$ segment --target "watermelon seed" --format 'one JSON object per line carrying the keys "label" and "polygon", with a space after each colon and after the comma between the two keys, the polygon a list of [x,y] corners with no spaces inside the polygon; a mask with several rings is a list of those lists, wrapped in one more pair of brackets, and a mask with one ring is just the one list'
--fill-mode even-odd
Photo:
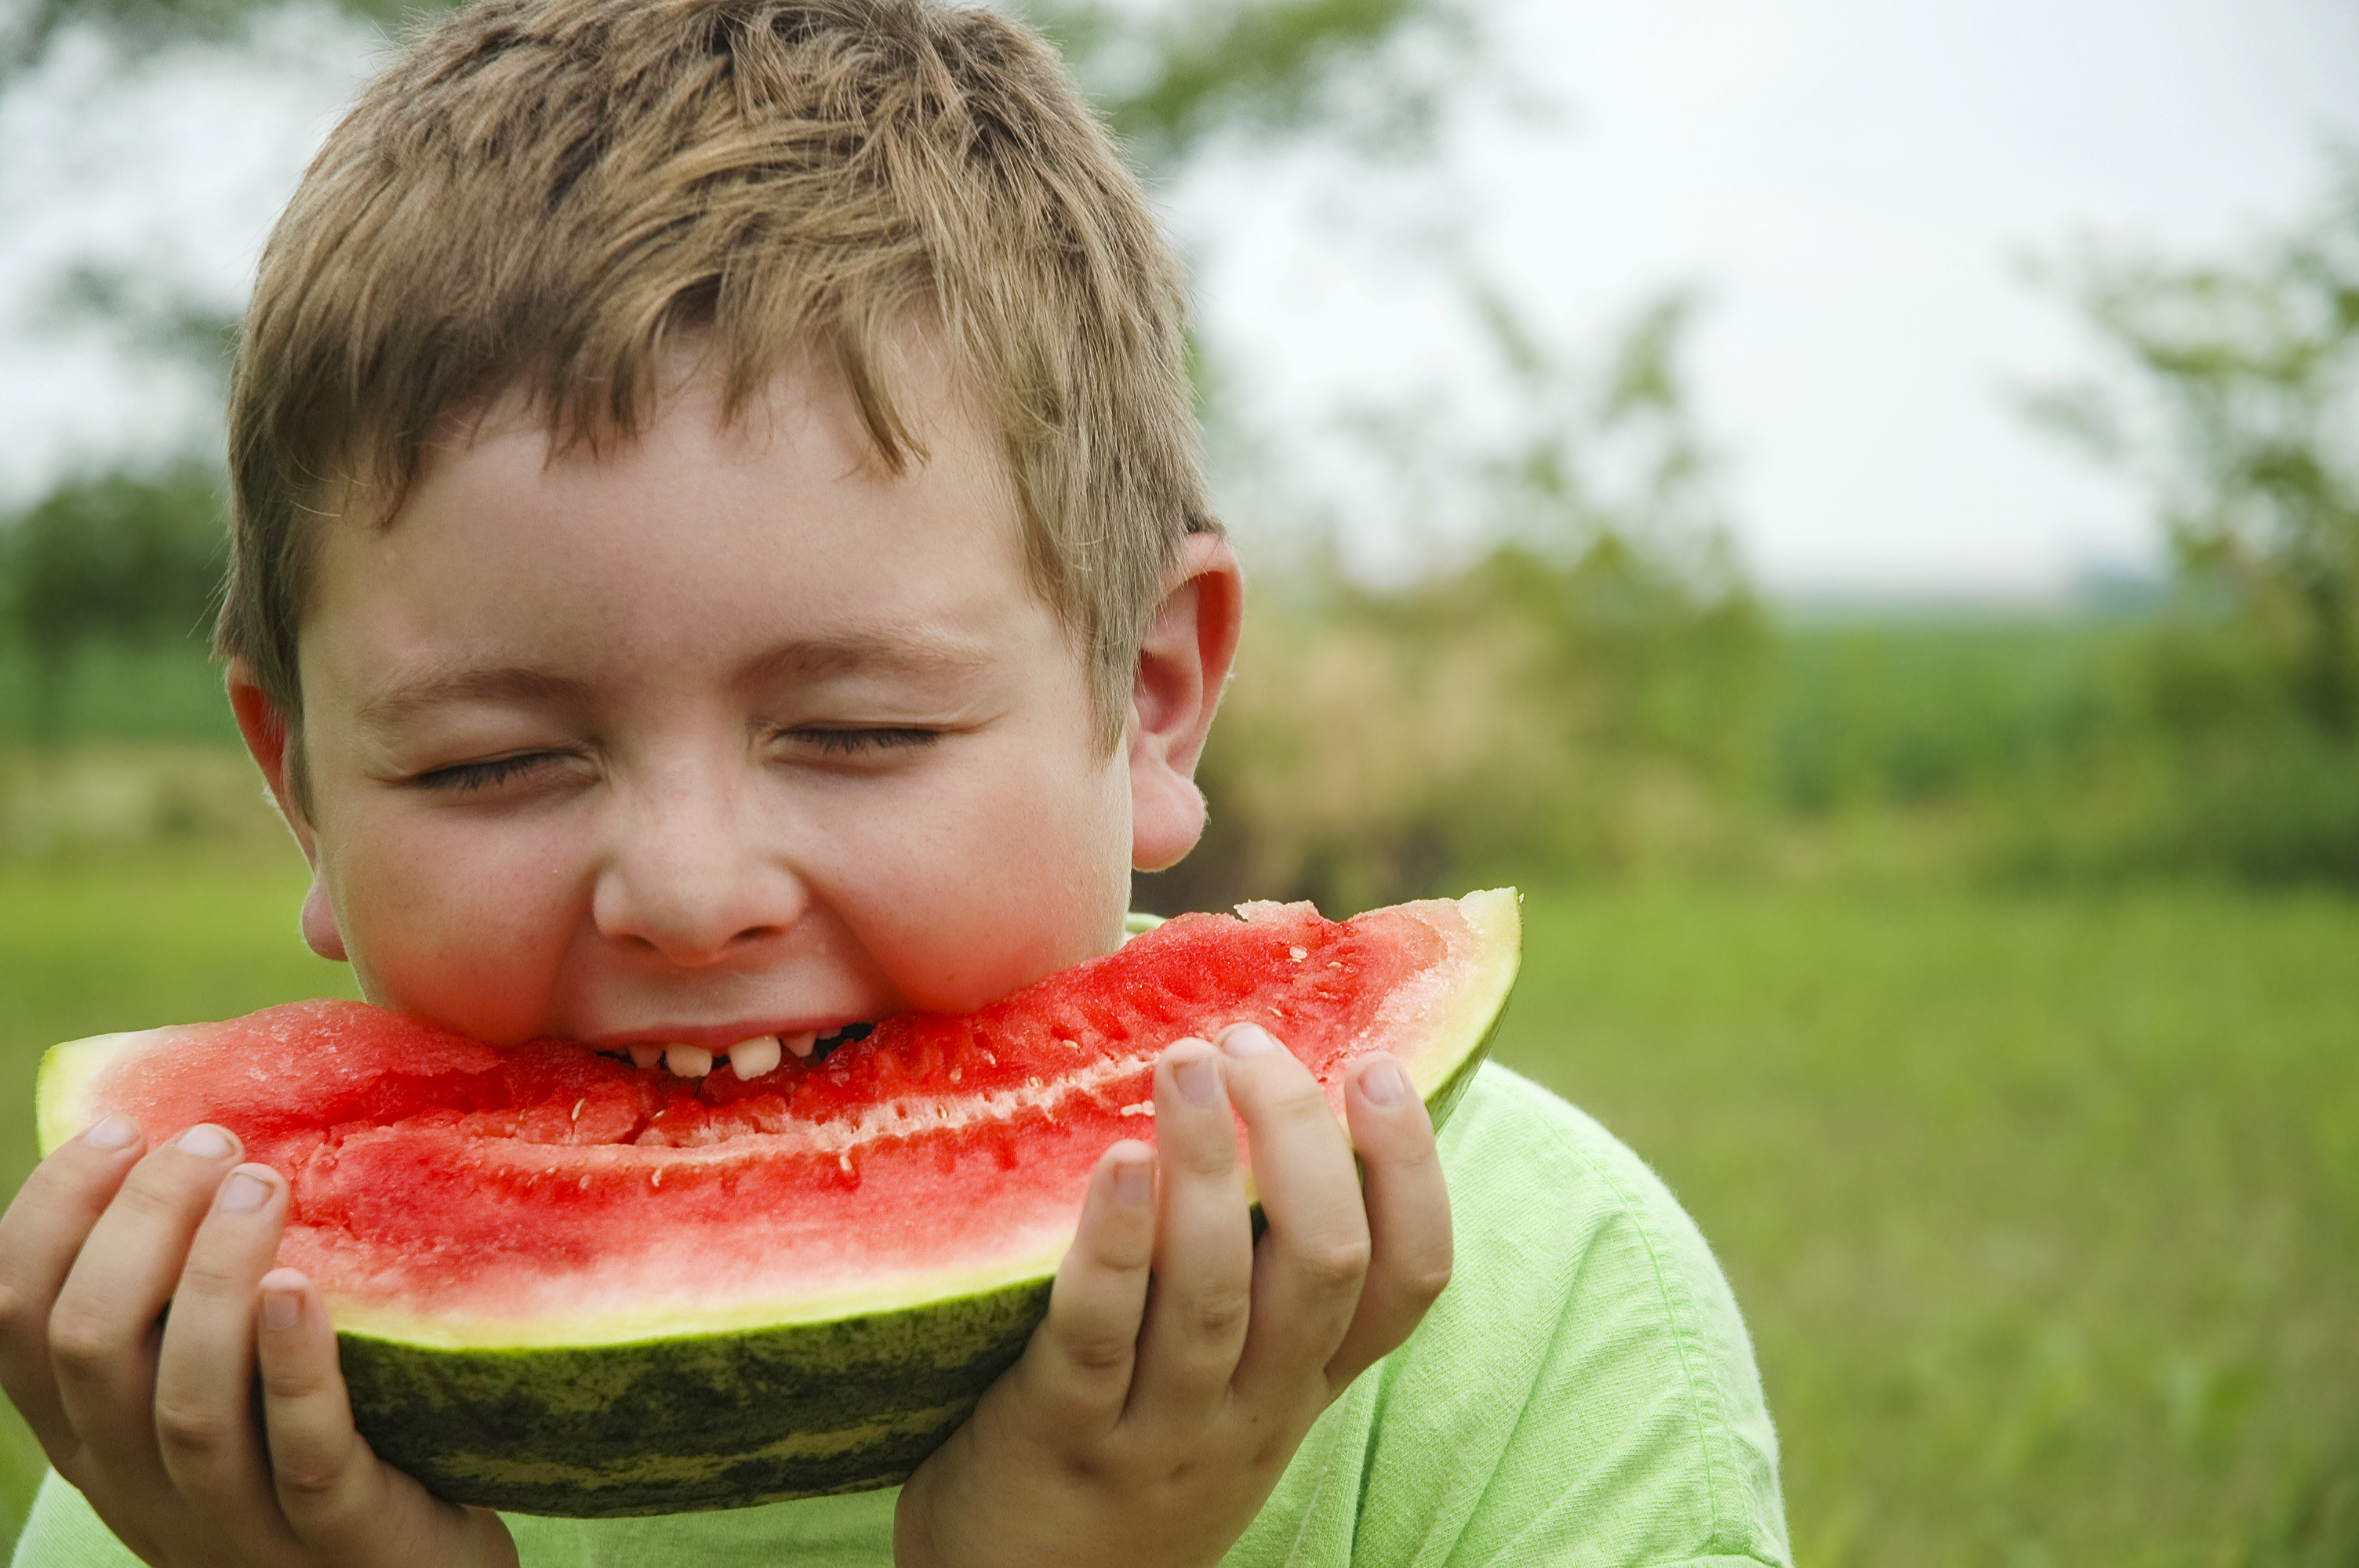
{"label": "watermelon seed", "polygon": [[1309,957],[1307,948],[1299,946],[1288,947],[1289,957],[1294,961],[1299,963],[1304,961]]}
{"label": "watermelon seed", "polygon": [[586,1102],[586,1096],[582,1098],[578,1098],[571,1112],[570,1119],[577,1123]]}
{"label": "watermelon seed", "polygon": [[578,1186],[580,1190],[586,1192],[590,1188],[592,1179],[589,1173],[584,1173],[579,1180]]}
{"label": "watermelon seed", "polygon": [[659,1167],[651,1173],[651,1187],[659,1188],[661,1184],[663,1173]]}
{"label": "watermelon seed", "polygon": [[1119,1114],[1123,1117],[1142,1116],[1154,1117],[1155,1108],[1151,1099],[1124,1106],[1120,1109]]}

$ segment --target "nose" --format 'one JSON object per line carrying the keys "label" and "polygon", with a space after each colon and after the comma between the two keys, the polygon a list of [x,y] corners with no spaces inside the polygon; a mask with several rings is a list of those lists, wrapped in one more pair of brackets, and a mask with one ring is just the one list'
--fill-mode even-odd
{"label": "nose", "polygon": [[787,932],[810,906],[812,895],[799,875],[765,838],[756,805],[724,769],[666,768],[642,788],[617,792],[610,806],[610,827],[592,903],[596,929],[610,940],[652,951],[671,963],[691,968],[725,961]]}

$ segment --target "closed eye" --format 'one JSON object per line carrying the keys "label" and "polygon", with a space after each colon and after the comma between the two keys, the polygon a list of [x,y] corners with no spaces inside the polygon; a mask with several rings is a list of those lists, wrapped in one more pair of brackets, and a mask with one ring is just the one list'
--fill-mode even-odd
{"label": "closed eye", "polygon": [[832,728],[810,728],[794,729],[784,733],[788,740],[831,756],[847,756],[930,745],[940,738],[938,730],[909,727]]}
{"label": "closed eye", "polygon": [[492,788],[556,762],[560,754],[548,752],[533,752],[442,767],[415,775],[410,782],[424,788],[459,793],[467,793]]}

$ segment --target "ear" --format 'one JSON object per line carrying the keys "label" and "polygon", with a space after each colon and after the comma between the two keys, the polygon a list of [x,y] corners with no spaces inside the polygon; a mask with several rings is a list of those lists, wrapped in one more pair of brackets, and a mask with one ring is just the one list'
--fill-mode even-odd
{"label": "ear", "polygon": [[1133,811],[1133,864],[1139,871],[1157,871],[1173,864],[1192,849],[1203,830],[1206,806],[1192,776],[1234,655],[1242,623],[1243,579],[1237,558],[1225,541],[1211,535],[1190,535],[1166,582],[1165,593],[1148,622],[1137,657],[1127,741]]}
{"label": "ear", "polygon": [[316,836],[291,785],[289,746],[293,729],[260,687],[249,660],[240,656],[230,661],[225,679],[229,701],[245,745],[263,774],[273,799],[313,871],[313,880],[301,909],[300,925],[305,942],[320,956],[338,962],[348,957],[320,871]]}

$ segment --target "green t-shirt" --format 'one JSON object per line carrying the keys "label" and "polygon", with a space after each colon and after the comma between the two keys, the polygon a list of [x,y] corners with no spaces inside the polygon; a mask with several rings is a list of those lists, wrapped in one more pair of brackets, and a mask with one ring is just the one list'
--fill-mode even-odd
{"label": "green t-shirt", "polygon": [[[1313,1427],[1261,1515],[1224,1561],[1229,1568],[1471,1568],[1475,1565],[1789,1563],[1772,1428],[1737,1306],[1700,1234],[1657,1177],[1596,1122],[1548,1092],[1497,1066],[1485,1066],[1440,1139],[1452,1202],[1457,1257],[1452,1282],[1409,1341],[1360,1378]],[[893,1491],[717,1513],[611,1521],[511,1519],[526,1568],[777,1568],[781,1563],[868,1568],[889,1564]],[[51,1475],[41,1490],[14,1558],[18,1568],[136,1568],[71,1488]]]}

